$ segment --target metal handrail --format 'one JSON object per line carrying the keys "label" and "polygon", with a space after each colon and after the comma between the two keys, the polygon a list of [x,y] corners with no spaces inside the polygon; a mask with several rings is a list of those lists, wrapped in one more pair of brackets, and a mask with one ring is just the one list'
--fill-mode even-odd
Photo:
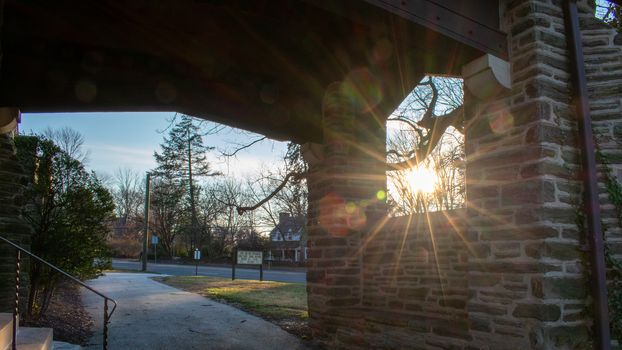
{"label": "metal handrail", "polygon": [[[81,281],[77,278],[71,275],[50,263],[33,253],[25,249],[11,241],[1,236],[0,237],[0,242],[3,242],[11,246],[16,249],[16,274],[15,281],[16,285],[15,304],[15,308],[13,312],[13,338],[12,349],[16,350],[17,348],[16,338],[19,309],[19,294],[20,274],[21,252],[25,253],[40,262],[46,265],[55,271],[68,278],[73,282],[85,288],[99,296],[104,298],[104,313],[103,336],[103,349],[107,350],[108,346],[108,325],[111,317],[117,307],[117,302],[113,299],[100,292]],[[108,313],[108,301],[113,302],[113,309]]]}

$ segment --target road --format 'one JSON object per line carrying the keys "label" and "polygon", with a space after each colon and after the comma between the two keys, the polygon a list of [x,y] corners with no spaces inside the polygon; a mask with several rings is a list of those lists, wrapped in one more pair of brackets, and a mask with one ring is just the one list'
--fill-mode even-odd
{"label": "road", "polygon": [[[178,276],[183,275],[195,275],[195,266],[189,265],[165,264],[160,264],[148,263],[148,272],[158,273]],[[270,270],[264,269],[264,280],[284,282],[289,282],[306,283],[306,273],[302,272],[275,270]],[[198,266],[198,275],[207,276],[231,278],[231,267]],[[129,260],[113,259],[113,268],[123,270],[132,270],[141,271],[141,263],[136,261]],[[259,280],[259,270],[236,267],[236,278],[242,279]]]}

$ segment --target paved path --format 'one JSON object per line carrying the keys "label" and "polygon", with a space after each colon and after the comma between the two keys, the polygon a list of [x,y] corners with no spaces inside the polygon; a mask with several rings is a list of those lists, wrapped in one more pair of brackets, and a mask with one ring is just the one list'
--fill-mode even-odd
{"label": "paved path", "polygon": [[[178,276],[183,275],[195,275],[195,266],[187,265],[165,264],[155,264],[150,262],[148,265],[148,272],[154,272]],[[306,272],[271,270],[264,269],[264,279],[272,281],[306,283]],[[231,278],[231,267],[198,266],[198,275],[209,276],[222,277]],[[129,260],[113,259],[113,268],[128,270],[133,270],[140,271],[142,267],[140,262]],[[250,279],[259,280],[259,270],[253,269],[247,269],[236,267],[236,278],[245,279]]]}
{"label": "paved path", "polygon": [[[299,339],[273,324],[229,306],[215,302],[196,294],[182,291],[151,280],[152,274],[126,273],[110,273],[95,280],[89,281],[89,285],[117,300],[119,306],[112,317],[109,333],[109,350],[126,349],[157,349],[212,349],[216,350],[235,349],[255,349],[259,350],[280,349],[308,349]],[[90,312],[95,322],[96,332],[86,349],[101,349],[102,339],[101,332],[103,300],[84,289],[82,294],[86,309]]]}

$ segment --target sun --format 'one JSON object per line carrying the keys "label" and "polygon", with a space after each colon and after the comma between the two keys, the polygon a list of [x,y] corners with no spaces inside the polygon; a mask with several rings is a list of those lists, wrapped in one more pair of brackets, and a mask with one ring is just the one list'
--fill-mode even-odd
{"label": "sun", "polygon": [[436,183],[436,176],[434,171],[429,168],[424,166],[420,166],[407,170],[406,177],[412,193],[433,193]]}

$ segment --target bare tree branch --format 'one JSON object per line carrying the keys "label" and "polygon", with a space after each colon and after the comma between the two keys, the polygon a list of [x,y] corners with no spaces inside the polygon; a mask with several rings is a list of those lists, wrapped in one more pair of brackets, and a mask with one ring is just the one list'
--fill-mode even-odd
{"label": "bare tree branch", "polygon": [[258,143],[267,139],[267,137],[263,136],[248,143],[241,145],[232,152],[230,153],[221,152],[222,155],[226,157],[232,157],[236,155],[239,152],[245,149],[247,149]]}
{"label": "bare tree branch", "polygon": [[[453,126],[461,133],[463,129],[462,124],[464,108],[460,107],[447,114],[439,116],[426,116],[416,123],[416,128],[412,128],[419,134],[421,140],[417,149],[410,151],[406,154],[408,158],[402,161],[387,164],[388,170],[400,170],[414,167],[426,158],[434,149],[438,144],[446,130],[449,126]],[[399,156],[398,157],[403,158],[404,154],[394,150],[390,150],[386,153]],[[420,131],[421,128],[427,129],[428,132],[424,137]],[[403,121],[401,118],[394,119],[395,120]]]}
{"label": "bare tree branch", "polygon": [[263,205],[279,193],[286,185],[290,179],[302,176],[299,172],[289,172],[278,186],[267,196],[257,203],[251,206],[239,206],[233,203],[227,203],[221,200],[217,199],[218,201],[227,206],[231,207],[235,207],[239,215],[241,215],[248,211],[252,211],[262,206]]}
{"label": "bare tree branch", "polygon": [[49,127],[43,131],[43,136],[51,140],[56,144],[66,153],[71,157],[83,163],[88,163],[88,159],[90,154],[90,150],[84,150],[85,141],[83,135],[77,131],[69,127],[65,127],[60,129],[53,129]]}

